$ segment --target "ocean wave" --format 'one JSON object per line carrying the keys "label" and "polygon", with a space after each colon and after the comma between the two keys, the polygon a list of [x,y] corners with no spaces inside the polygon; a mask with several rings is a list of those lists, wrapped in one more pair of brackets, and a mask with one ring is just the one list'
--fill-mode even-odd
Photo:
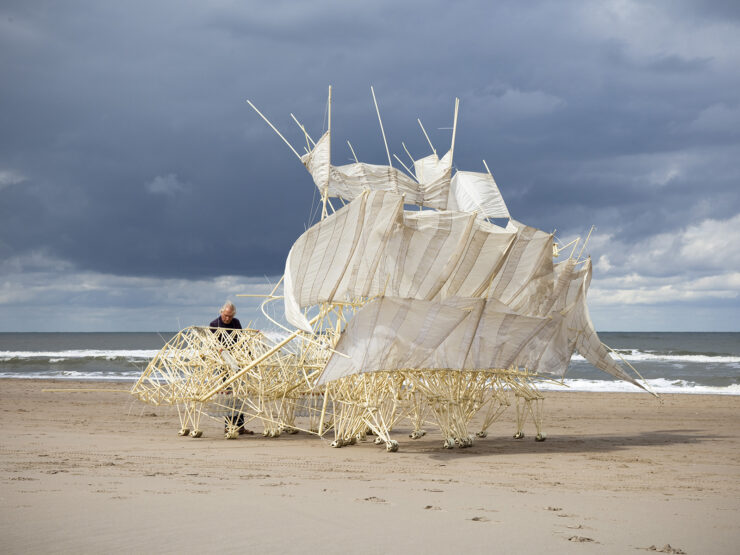
{"label": "ocean wave", "polygon": [[[673,393],[692,394],[740,395],[740,384],[735,383],[727,386],[711,386],[698,384],[694,382],[685,380],[674,380],[662,378],[644,380],[648,387],[657,394],[669,394]],[[538,385],[539,389],[545,391],[581,391],[596,392],[633,393],[643,391],[634,385],[627,382],[615,380],[575,379],[565,379],[562,383],[546,382]]]}
{"label": "ocean wave", "polygon": [[160,351],[156,350],[93,350],[86,349],[82,350],[46,351],[0,351],[0,362],[25,361],[41,361],[46,360],[51,363],[85,359],[94,360],[106,360],[110,361],[119,360],[147,360],[152,358]]}
{"label": "ocean wave", "polygon": [[[740,364],[740,356],[700,354],[665,354],[645,352],[634,350],[619,349],[611,355],[618,360],[621,357],[628,361],[645,362],[667,362],[671,363],[675,362],[692,363],[713,363]],[[584,361],[586,360],[582,355],[575,353],[572,358],[573,361]]]}

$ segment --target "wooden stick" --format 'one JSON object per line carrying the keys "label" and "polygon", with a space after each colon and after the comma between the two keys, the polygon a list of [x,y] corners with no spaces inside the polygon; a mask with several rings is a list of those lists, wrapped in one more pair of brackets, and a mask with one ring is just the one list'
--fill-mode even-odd
{"label": "wooden stick", "polygon": [[[316,143],[308,133],[304,126],[297,119],[293,113],[290,114],[292,118],[302,131],[303,131],[307,141],[308,148],[310,151],[311,147],[311,143],[315,148]],[[309,143],[310,140],[310,145]]]}
{"label": "wooden stick", "polygon": [[410,158],[412,166],[414,165],[415,161],[409,152],[404,142],[401,143],[401,144],[409,158]]}
{"label": "wooden stick", "polygon": [[433,145],[427,134],[421,121],[418,117],[417,120],[423,132],[423,133],[427,140],[432,150],[435,155],[437,154],[436,150]]}
{"label": "wooden stick", "polygon": [[347,144],[348,144],[353,156],[356,163],[359,163],[357,157],[353,148],[349,140],[347,140]]}
{"label": "wooden stick", "polygon": [[292,145],[285,138],[277,129],[254,105],[249,99],[247,102],[263,119],[277,134],[288,146],[298,158],[302,161],[302,158]]}
{"label": "wooden stick", "polygon": [[331,176],[331,111],[332,89],[330,84],[328,95],[328,143],[327,181],[322,192],[322,213],[321,220],[325,219],[327,216],[327,207],[329,183]]}
{"label": "wooden stick", "polygon": [[590,230],[577,258],[577,260],[580,260],[583,252],[586,246],[591,235],[595,228],[596,227],[592,225]]}
{"label": "wooden stick", "polygon": [[379,121],[381,131],[388,159],[389,164],[392,168],[392,163],[386,138],[380,114],[378,105],[374,91],[374,89],[371,85],[371,91],[375,106]]}
{"label": "wooden stick", "polygon": [[396,159],[408,173],[416,182],[416,178],[415,176],[407,166],[402,162],[398,156],[394,154],[394,158],[396,158]]}
{"label": "wooden stick", "polygon": [[459,102],[459,98],[455,98],[455,102],[454,117],[453,130],[450,150],[452,159],[454,156],[454,148],[455,144],[456,132],[458,118]]}

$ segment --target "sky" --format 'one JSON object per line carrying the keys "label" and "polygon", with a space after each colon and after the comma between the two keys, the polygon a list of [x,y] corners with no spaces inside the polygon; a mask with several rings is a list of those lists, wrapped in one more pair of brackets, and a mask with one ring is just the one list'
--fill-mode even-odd
{"label": "sky", "polygon": [[305,143],[292,112],[316,139],[326,129],[328,86],[332,86],[332,161],[339,164],[351,161],[348,139],[362,162],[388,163],[369,86],[374,86],[390,151],[402,155],[402,140],[416,159],[431,152],[416,120],[420,118],[438,151],[449,145],[455,97],[461,100],[454,156],[456,168],[482,172],[485,158],[515,220],[552,232],[564,243],[596,226],[586,248],[595,265],[588,301],[595,327],[602,331],[740,331],[740,3],[733,1],[472,1],[129,1],[124,2],[3,0],[0,13],[0,331],[170,331],[211,321],[226,298],[235,300],[242,324],[267,325],[255,298],[236,295],[268,293],[281,274],[292,242],[316,220],[317,195],[313,180],[291,151],[245,102],[249,98],[300,151]]}

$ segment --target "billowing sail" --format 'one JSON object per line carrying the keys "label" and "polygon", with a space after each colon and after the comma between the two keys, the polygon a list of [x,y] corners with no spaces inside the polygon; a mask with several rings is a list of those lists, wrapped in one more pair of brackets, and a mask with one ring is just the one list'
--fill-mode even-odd
{"label": "billowing sail", "polygon": [[287,257],[284,278],[284,299],[286,319],[300,330],[311,331],[308,321],[302,311],[305,307],[332,300],[344,300],[348,297],[365,297],[379,293],[381,284],[376,282],[377,270],[389,239],[403,213],[403,197],[389,193],[376,192],[364,194],[333,214],[307,230],[294,244]]}
{"label": "billowing sail", "polygon": [[428,211],[411,213],[403,211],[404,198],[389,192],[377,191],[364,194],[306,231],[293,245],[286,261],[284,294],[287,320],[295,326],[308,331],[308,323],[301,309],[324,302],[343,301],[382,294],[390,296],[430,300],[452,296],[480,296],[486,292],[516,234],[475,218],[472,214]]}
{"label": "billowing sail", "polygon": [[476,212],[479,218],[511,218],[508,209],[495,181],[490,173],[484,173],[464,171],[457,171],[451,179],[447,206],[448,210],[457,210],[467,212]]}
{"label": "billowing sail", "polygon": [[[528,290],[532,282],[543,275],[550,275],[547,270],[552,268],[552,235],[512,220],[507,225],[507,230],[516,230],[516,238],[503,264],[492,282],[488,296],[496,299],[508,305],[513,303]],[[524,302],[531,303],[537,299],[524,298]]]}

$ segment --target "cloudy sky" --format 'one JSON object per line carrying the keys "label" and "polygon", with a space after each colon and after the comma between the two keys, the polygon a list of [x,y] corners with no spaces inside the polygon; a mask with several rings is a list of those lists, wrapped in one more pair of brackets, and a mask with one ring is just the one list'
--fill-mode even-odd
{"label": "cloudy sky", "polygon": [[455,160],[457,168],[480,171],[485,158],[515,218],[568,240],[597,226],[587,247],[595,263],[589,303],[598,330],[740,331],[740,4],[735,1],[432,1],[129,1],[125,2],[6,0],[0,6],[0,331],[166,331],[211,320],[226,296],[236,299],[243,324],[256,317],[256,301],[234,295],[267,291],[280,274],[291,243],[314,219],[317,198],[312,180],[288,148],[245,103],[249,98],[301,149],[302,135],[289,116],[293,112],[316,138],[326,126],[326,92],[332,84],[333,160],[349,161],[348,138],[362,161],[385,164],[385,153],[369,88],[375,86],[391,151],[402,155],[401,140],[417,158],[430,152],[415,120],[420,116],[438,150],[448,145],[455,96],[461,101]]}

